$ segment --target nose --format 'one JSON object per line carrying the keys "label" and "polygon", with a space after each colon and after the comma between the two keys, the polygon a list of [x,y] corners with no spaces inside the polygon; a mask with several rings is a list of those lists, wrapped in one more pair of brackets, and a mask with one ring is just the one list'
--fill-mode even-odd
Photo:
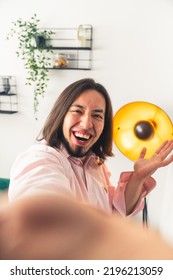
{"label": "nose", "polygon": [[81,116],[81,124],[82,128],[87,129],[91,128],[93,126],[92,119],[91,115],[87,114],[85,114]]}

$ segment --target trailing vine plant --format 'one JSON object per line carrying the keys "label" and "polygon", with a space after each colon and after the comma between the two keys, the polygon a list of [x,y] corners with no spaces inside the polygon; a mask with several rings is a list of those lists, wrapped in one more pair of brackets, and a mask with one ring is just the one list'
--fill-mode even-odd
{"label": "trailing vine plant", "polygon": [[[12,27],[8,35],[7,34],[7,39],[10,39],[10,37],[17,36],[18,42],[19,40],[18,46],[18,50],[16,51],[17,57],[19,57],[23,60],[25,68],[27,69],[26,84],[30,86],[33,85],[34,87],[34,113],[36,120],[37,118],[38,109],[39,103],[39,97],[42,96],[43,98],[46,91],[47,83],[49,79],[48,74],[48,69],[51,65],[51,53],[53,53],[52,48],[45,43],[51,39],[51,35],[55,33],[51,30],[46,29],[44,30],[38,28],[38,24],[40,21],[35,13],[29,20],[24,20],[20,18],[13,22],[12,23]],[[38,39],[40,42],[39,44]]]}

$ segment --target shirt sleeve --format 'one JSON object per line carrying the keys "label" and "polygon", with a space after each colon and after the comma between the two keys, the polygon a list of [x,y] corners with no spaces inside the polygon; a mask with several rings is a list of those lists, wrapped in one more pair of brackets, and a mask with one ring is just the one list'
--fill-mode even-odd
{"label": "shirt sleeve", "polygon": [[[119,179],[117,188],[114,188],[116,187],[110,185],[109,188],[109,196],[110,202],[112,206],[113,211],[118,211],[121,215],[125,217],[126,215],[125,193],[126,187],[133,173],[133,171],[131,172],[122,172]],[[144,199],[155,186],[156,184],[155,180],[151,177],[150,177],[148,178],[147,178],[143,186],[142,192],[136,205],[132,212],[128,217],[134,216],[142,210],[144,206]]]}
{"label": "shirt sleeve", "polygon": [[63,164],[59,158],[55,154],[54,149],[45,145],[39,145],[39,144],[30,148],[25,152],[19,156],[14,163],[11,170],[9,190],[8,194],[9,198],[9,201],[11,201],[18,197],[26,195],[30,195],[41,192],[48,192],[52,191],[57,193],[58,191],[62,194],[73,196],[73,193],[70,188],[70,183],[68,177],[65,173],[67,169],[63,168]]}

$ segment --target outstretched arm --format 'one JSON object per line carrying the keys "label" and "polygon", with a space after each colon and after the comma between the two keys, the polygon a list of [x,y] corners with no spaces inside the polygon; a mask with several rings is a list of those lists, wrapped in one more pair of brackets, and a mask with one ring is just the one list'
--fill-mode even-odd
{"label": "outstretched arm", "polygon": [[173,259],[173,247],[169,244],[157,233],[150,230],[144,231],[140,224],[125,220],[118,215],[109,215],[99,209],[92,207],[88,205],[51,192],[45,195],[40,192],[40,194],[24,197],[17,199],[13,202],[8,204],[0,209],[0,260],[81,260],[123,260],[150,259],[154,260]]}
{"label": "outstretched arm", "polygon": [[141,193],[145,191],[145,186],[150,182],[153,186],[157,183],[150,177],[158,168],[166,166],[172,162],[173,162],[173,155],[171,155],[171,153],[173,149],[173,140],[168,140],[170,141],[165,141],[155,152],[151,158],[147,159],[144,158],[146,153],[146,148],[143,148],[137,161],[135,162],[134,167],[134,171],[126,187],[125,195],[126,207],[126,214],[128,215],[132,212],[138,201],[141,195]]}

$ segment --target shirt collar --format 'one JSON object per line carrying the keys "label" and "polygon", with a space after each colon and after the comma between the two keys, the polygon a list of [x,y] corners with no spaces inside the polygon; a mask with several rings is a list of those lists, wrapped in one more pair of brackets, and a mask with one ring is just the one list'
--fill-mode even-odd
{"label": "shirt collar", "polygon": [[97,158],[95,154],[92,151],[88,153],[87,157],[84,163],[82,161],[80,158],[74,157],[69,154],[63,144],[61,144],[60,149],[60,150],[64,155],[67,158],[71,161],[78,165],[85,165],[89,163],[90,161],[90,164],[94,162],[97,164],[96,159]]}

